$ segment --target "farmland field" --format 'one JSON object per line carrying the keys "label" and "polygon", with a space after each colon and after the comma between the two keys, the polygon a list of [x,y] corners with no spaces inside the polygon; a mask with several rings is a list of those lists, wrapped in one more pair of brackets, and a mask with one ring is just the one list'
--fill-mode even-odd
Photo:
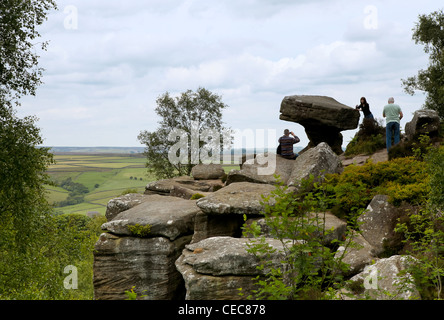
{"label": "farmland field", "polygon": [[[48,193],[48,199],[51,204],[55,204],[55,211],[58,213],[75,213],[86,214],[89,212],[97,212],[102,215],[105,214],[108,201],[121,195],[126,191],[131,190],[135,190],[139,193],[143,193],[147,184],[157,179],[153,176],[149,176],[145,166],[146,162],[146,158],[141,155],[119,154],[99,154],[66,153],[64,154],[55,154],[55,158],[56,164],[50,166],[47,172],[57,186],[46,186]],[[84,194],[83,201],[77,204],[60,206],[56,204],[66,201],[69,196],[69,191],[61,187],[62,182],[69,178],[75,183],[78,183],[86,187],[88,192]],[[226,172],[239,166],[234,165],[232,166],[223,166]]]}
{"label": "farmland field", "polygon": [[143,156],[125,155],[87,154],[57,154],[54,156],[56,163],[48,168],[48,173],[57,186],[47,186],[48,196],[49,203],[59,203],[68,199],[69,191],[59,186],[66,179],[71,178],[73,182],[84,185],[88,189],[88,193],[84,194],[84,202],[73,205],[69,205],[61,207],[56,207],[55,210],[60,213],[77,213],[86,214],[91,211],[96,211],[103,215],[105,214],[107,204],[109,200],[120,195],[125,191],[130,189],[139,192],[143,192],[147,183],[156,179],[152,176],[148,176],[145,166],[146,160]]}

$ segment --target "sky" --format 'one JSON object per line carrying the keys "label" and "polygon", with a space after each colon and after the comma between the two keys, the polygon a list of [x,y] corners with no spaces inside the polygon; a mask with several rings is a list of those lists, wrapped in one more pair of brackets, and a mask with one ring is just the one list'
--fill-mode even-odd
{"label": "sky", "polygon": [[[420,91],[412,97],[404,92],[401,80],[417,74],[418,70],[428,68],[428,55],[411,38],[419,14],[428,14],[444,7],[441,0],[403,1],[386,0],[382,1],[304,0],[101,0],[58,0],[58,11],[52,11],[39,30],[43,40],[49,40],[48,50],[40,53],[40,66],[45,69],[36,97],[24,97],[19,112],[20,116],[35,115],[46,146],[142,146],[137,137],[141,131],[156,131],[159,119],[154,110],[157,97],[167,92],[174,96],[203,87],[221,96],[223,102],[229,106],[222,115],[225,125],[238,132],[254,132],[256,147],[263,147],[265,137],[279,137],[287,127],[301,139],[300,146],[306,147],[308,140],[303,127],[298,124],[279,120],[280,104],[286,95],[325,95],[353,108],[365,96],[376,119],[382,119],[382,109],[392,95],[404,112],[401,129],[423,105],[425,97]],[[357,130],[342,131],[345,147]]]}

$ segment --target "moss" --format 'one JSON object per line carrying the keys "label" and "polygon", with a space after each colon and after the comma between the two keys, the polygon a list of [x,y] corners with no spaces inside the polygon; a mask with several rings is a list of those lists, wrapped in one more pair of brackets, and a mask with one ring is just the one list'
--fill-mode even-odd
{"label": "moss", "polygon": [[196,193],[192,195],[190,199],[191,200],[196,200],[204,197],[205,196],[199,193]]}
{"label": "moss", "polygon": [[144,225],[137,224],[133,225],[128,225],[127,227],[129,232],[134,236],[144,238],[142,237],[147,237],[151,231],[151,226],[149,225]]}

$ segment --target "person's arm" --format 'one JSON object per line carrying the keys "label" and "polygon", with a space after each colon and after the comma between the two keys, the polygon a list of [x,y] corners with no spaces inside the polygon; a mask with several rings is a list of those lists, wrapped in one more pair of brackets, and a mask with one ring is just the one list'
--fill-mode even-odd
{"label": "person's arm", "polygon": [[399,114],[400,114],[400,121],[403,117],[403,114],[401,110]]}

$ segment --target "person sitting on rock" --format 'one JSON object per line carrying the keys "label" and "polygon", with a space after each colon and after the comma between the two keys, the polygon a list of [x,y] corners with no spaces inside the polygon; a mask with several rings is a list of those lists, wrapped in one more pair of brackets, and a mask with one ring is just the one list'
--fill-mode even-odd
{"label": "person sitting on rock", "polygon": [[365,120],[366,119],[374,119],[374,117],[370,110],[369,105],[367,102],[365,97],[362,97],[360,100],[360,105],[357,105],[356,108],[357,110],[361,110],[363,112]]}
{"label": "person sitting on rock", "polygon": [[[295,154],[293,150],[293,145],[301,141],[300,140],[296,135],[295,137],[294,133],[289,131],[289,129],[285,129],[284,132],[284,136],[280,137],[278,141],[280,145],[280,155],[285,158],[289,159],[294,160],[298,157],[298,154]],[[294,137],[290,137],[291,134]]]}

